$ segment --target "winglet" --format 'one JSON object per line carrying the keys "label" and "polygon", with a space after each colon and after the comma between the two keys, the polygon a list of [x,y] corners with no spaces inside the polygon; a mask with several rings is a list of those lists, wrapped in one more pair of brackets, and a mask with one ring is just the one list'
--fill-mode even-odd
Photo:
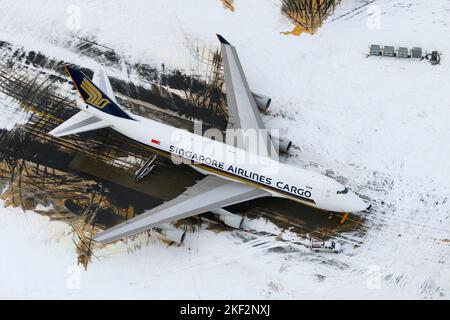
{"label": "winglet", "polygon": [[224,38],[219,34],[216,34],[219,40],[222,44],[226,44],[230,45],[230,43]]}

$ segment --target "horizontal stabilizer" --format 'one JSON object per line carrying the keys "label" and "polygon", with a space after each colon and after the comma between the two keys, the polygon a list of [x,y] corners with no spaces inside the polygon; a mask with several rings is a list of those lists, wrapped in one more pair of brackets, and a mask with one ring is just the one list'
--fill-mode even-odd
{"label": "horizontal stabilizer", "polygon": [[54,136],[59,137],[95,130],[105,128],[111,126],[108,122],[82,111],[81,111],[48,133]]}

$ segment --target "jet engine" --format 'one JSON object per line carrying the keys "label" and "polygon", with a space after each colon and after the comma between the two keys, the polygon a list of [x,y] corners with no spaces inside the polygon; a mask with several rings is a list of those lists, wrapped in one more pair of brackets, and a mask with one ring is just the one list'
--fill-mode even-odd
{"label": "jet engine", "polygon": [[186,232],[175,227],[171,224],[169,223],[165,223],[155,228],[158,232],[167,238],[168,240],[173,241],[177,243],[182,244],[184,240]]}
{"label": "jet engine", "polygon": [[261,112],[266,112],[268,109],[271,103],[271,98],[261,94],[251,92],[255,100],[256,104],[258,108]]}
{"label": "jet engine", "polygon": [[288,153],[290,148],[293,142],[285,138],[277,137],[271,137],[271,140],[275,149],[278,150],[279,150],[280,153]]}
{"label": "jet engine", "polygon": [[213,210],[212,209],[212,213],[218,215],[220,220],[226,225],[233,228],[237,229],[241,229],[244,219],[243,217],[232,213],[228,211],[221,208]]}

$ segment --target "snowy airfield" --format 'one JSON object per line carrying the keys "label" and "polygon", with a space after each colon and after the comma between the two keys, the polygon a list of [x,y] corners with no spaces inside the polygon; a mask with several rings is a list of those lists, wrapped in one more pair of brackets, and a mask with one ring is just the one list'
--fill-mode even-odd
{"label": "snowy airfield", "polygon": [[[322,172],[328,172],[373,203],[375,209],[366,216],[366,233],[349,233],[340,239],[345,251],[336,255],[311,253],[303,247],[281,253],[270,249],[293,245],[270,236],[243,241],[236,231],[216,233],[206,230],[188,234],[184,245],[167,247],[164,243],[155,240],[136,249],[132,243],[118,243],[97,251],[87,271],[78,269],[69,226],[32,213],[13,208],[0,208],[0,247],[3,253],[0,265],[0,298],[165,298],[222,299],[259,298],[263,299],[334,298],[450,298],[450,205],[448,198],[450,191],[450,124],[449,66],[446,58],[450,48],[450,3],[438,0],[424,1],[416,0],[402,1],[380,0],[346,15],[368,1],[344,0],[315,35],[303,34],[299,37],[280,35],[293,27],[280,13],[278,0],[235,0],[235,13],[225,10],[220,1],[202,0],[189,1],[171,0],[135,1],[133,5],[119,1],[47,1],[23,2],[3,0],[0,9],[0,39],[91,67],[96,62],[75,54],[60,45],[70,40],[77,27],[82,36],[96,35],[98,42],[114,48],[129,60],[192,69],[193,60],[187,42],[194,40],[213,46],[218,45],[214,33],[220,33],[236,46],[250,85],[256,91],[272,97],[271,114],[264,119],[268,128],[278,128],[299,147],[288,162]],[[371,43],[409,47],[418,46],[443,53],[441,65],[433,66],[426,62],[364,57]],[[296,236],[259,219],[246,223],[253,228],[268,230],[288,240]],[[79,27],[70,19],[78,9],[81,18]],[[9,101],[4,95],[0,95],[2,109]],[[1,111],[0,116],[11,120],[11,115]],[[11,126],[3,118],[0,127]],[[23,122],[23,117],[18,115],[16,121]]]}

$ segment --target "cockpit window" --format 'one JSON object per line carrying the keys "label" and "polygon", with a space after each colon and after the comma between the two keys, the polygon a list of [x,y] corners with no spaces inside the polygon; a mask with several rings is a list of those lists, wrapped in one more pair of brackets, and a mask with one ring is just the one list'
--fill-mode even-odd
{"label": "cockpit window", "polygon": [[349,190],[347,187],[343,190],[339,191],[337,191],[337,194],[347,194]]}

